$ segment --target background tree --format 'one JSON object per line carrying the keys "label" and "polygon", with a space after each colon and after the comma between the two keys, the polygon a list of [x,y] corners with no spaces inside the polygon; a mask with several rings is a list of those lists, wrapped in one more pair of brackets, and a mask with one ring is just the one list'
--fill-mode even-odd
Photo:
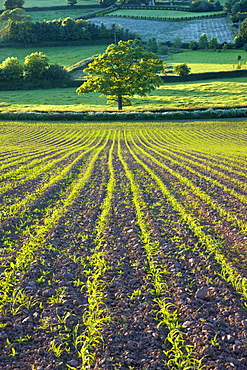
{"label": "background tree", "polygon": [[240,26],[239,32],[239,36],[243,39],[245,39],[243,40],[247,39],[247,18],[245,18],[245,19]]}
{"label": "background tree", "polygon": [[0,14],[0,23],[9,22],[7,23],[16,22],[24,22],[28,20],[29,20],[30,17],[25,10],[20,8],[18,8],[11,10],[7,10]]}
{"label": "background tree", "polygon": [[77,0],[67,0],[68,4],[68,5],[72,6],[76,4],[77,4]]}
{"label": "background tree", "polygon": [[141,47],[132,48],[133,40],[127,41],[119,41],[117,45],[112,44],[108,46],[105,52],[97,56],[94,60],[84,72],[88,73],[87,79],[77,90],[78,95],[91,92],[100,92],[102,96],[106,96],[109,103],[118,102],[118,110],[122,109],[123,104],[130,103],[130,98],[136,94],[141,96],[145,96],[161,84],[162,80],[158,75],[163,69],[163,62],[154,54],[145,50]]}
{"label": "background tree", "polygon": [[195,1],[193,0],[190,4],[190,11],[195,12],[209,12],[215,10],[215,6],[214,4],[204,0]]}
{"label": "background tree", "polygon": [[11,10],[17,8],[22,8],[25,2],[24,0],[5,0],[3,3],[3,5],[6,9]]}
{"label": "background tree", "polygon": [[205,33],[204,33],[199,37],[198,44],[200,49],[207,49],[208,47],[208,41],[207,37]]}
{"label": "background tree", "polygon": [[179,52],[181,47],[182,47],[182,41],[178,36],[173,40],[172,45],[175,49],[176,52]]}
{"label": "background tree", "polygon": [[186,63],[182,63],[182,64],[177,65],[174,67],[174,71],[177,75],[181,76],[185,76],[189,74],[191,72],[191,68],[189,67],[188,66]]}
{"label": "background tree", "polygon": [[216,37],[212,37],[208,44],[208,46],[209,48],[214,50],[215,51],[219,46],[219,44]]}
{"label": "background tree", "polygon": [[24,74],[25,78],[28,78],[32,80],[38,79],[42,79],[46,70],[49,65],[47,56],[45,55],[41,52],[35,52],[25,57],[24,62]]}
{"label": "background tree", "polygon": [[23,67],[17,58],[13,57],[8,57],[7,59],[3,61],[0,65],[0,79],[6,81],[12,81],[17,82],[18,80],[20,81],[23,74]]}

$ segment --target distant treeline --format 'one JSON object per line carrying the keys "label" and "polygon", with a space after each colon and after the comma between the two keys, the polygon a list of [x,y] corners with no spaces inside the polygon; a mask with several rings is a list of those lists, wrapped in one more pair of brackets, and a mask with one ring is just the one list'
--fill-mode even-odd
{"label": "distant treeline", "polygon": [[127,40],[134,37],[126,28],[126,30],[119,26],[113,25],[108,29],[103,23],[99,26],[88,20],[79,19],[78,21],[71,18],[66,18],[50,21],[45,21],[33,22],[29,21],[23,22],[9,22],[6,27],[3,28],[0,35],[5,43],[10,43],[35,44],[44,41],[54,42],[55,41],[61,42],[62,41],[81,41],[85,40],[85,42],[99,40],[114,40],[114,37],[120,40]]}

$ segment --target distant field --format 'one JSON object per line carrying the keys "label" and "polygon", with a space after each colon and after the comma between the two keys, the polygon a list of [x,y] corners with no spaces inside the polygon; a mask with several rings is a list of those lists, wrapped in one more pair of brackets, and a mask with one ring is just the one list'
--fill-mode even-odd
{"label": "distant field", "polygon": [[178,37],[185,42],[189,42],[193,40],[198,40],[202,33],[206,33],[208,38],[216,37],[220,43],[225,42],[233,42],[235,36],[226,17],[218,18],[209,18],[189,20],[183,20],[176,22],[170,20],[166,21],[137,19],[113,17],[96,17],[91,20],[98,25],[103,22],[108,28],[113,23],[118,24],[134,33],[138,34],[144,40],[154,37],[159,41],[163,42],[172,41]]}
{"label": "distant field", "polygon": [[154,9],[150,10],[143,8],[145,9],[120,9],[113,12],[108,15],[112,16],[144,16],[161,18],[164,17],[174,18],[189,17],[193,17],[205,15],[221,14],[225,13],[221,11],[215,12],[209,12],[199,13],[183,11],[167,10],[162,10]]}
{"label": "distant field", "polygon": [[[134,97],[132,101],[133,105],[124,108],[124,110],[138,110],[161,109],[183,109],[213,107],[233,107],[246,105],[247,78],[243,78],[215,81],[211,80],[177,84],[173,83],[161,86],[157,89],[149,96],[145,98]],[[54,111],[58,110],[65,111],[106,110],[116,110],[116,106],[112,107],[106,104],[106,99],[99,98],[99,94],[93,93],[78,96],[74,88],[68,88],[66,89],[36,90],[34,91],[8,91],[0,92],[0,110],[37,110]]]}
{"label": "distant field", "polygon": [[168,58],[164,58],[165,63],[175,66],[177,64],[183,63],[187,63],[191,69],[192,73],[206,72],[217,71],[225,71],[235,69],[233,68],[238,62],[238,56],[241,55],[241,59],[246,69],[247,53],[242,50],[226,50],[221,52],[210,50],[205,51],[201,50],[197,50],[193,51],[189,50],[184,50],[183,52],[174,54],[170,53]]}
{"label": "distant field", "polygon": [[[238,56],[241,55],[241,61],[246,62],[247,60],[247,53],[242,50],[226,50],[221,52],[209,50],[205,51],[199,50],[193,51],[189,50],[185,50],[180,53],[170,53],[167,58],[163,58],[165,64],[176,66],[176,64],[187,63],[191,69],[191,73],[229,70],[233,69],[233,65],[236,65],[238,60]],[[0,48],[0,62],[11,56],[16,57],[23,63],[25,56],[34,52],[39,51],[47,55],[51,64],[57,63],[62,65],[67,68],[86,58],[90,57],[96,54],[101,53],[106,49],[107,45],[93,45],[89,46],[77,46],[55,47],[36,47],[38,46],[27,48]]]}
{"label": "distant field", "polygon": [[76,18],[95,11],[95,8],[80,9],[76,8],[70,8],[68,9],[61,10],[39,11],[31,12],[27,13],[30,15],[32,21],[40,21],[45,20],[43,19],[50,20],[57,19],[70,17],[72,18]]}
{"label": "distant field", "polygon": [[42,52],[46,55],[49,59],[50,64],[54,64],[57,63],[66,67],[68,67],[78,62],[83,59],[90,57],[95,54],[102,53],[106,49],[107,45],[93,45],[89,46],[77,46],[55,47],[44,47],[36,46],[28,48],[0,48],[0,62],[11,56],[16,57],[23,63],[25,56],[37,51]]}
{"label": "distant field", "polygon": [[[65,0],[55,0],[49,1],[51,0],[25,0],[24,8],[33,7],[41,7],[60,6],[64,6],[68,5],[67,1]],[[98,1],[96,0],[77,0],[77,5],[85,5],[98,4]],[[1,1],[0,8],[1,9],[3,9],[4,8]]]}

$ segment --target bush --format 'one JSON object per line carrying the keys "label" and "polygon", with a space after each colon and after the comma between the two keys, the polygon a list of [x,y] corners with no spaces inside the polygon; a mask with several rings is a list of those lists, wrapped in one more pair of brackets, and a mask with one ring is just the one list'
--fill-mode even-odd
{"label": "bush", "polygon": [[201,0],[197,1],[192,1],[190,5],[190,11],[195,12],[207,12],[214,11],[215,9],[215,5],[207,1]]}
{"label": "bush", "polygon": [[13,57],[9,57],[0,64],[0,80],[3,81],[20,81],[23,74],[23,67],[17,58]]}
{"label": "bush", "polygon": [[174,71],[177,75],[182,76],[186,76],[191,73],[191,68],[185,63],[177,65],[174,67]]}

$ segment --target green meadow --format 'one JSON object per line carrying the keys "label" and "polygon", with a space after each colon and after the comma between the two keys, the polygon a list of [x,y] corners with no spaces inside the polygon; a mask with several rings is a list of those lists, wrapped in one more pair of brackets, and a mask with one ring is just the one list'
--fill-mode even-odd
{"label": "green meadow", "polygon": [[[41,7],[60,6],[67,6],[68,4],[66,0],[52,0],[52,2],[49,0],[25,0],[24,8],[35,7]],[[80,5],[85,5],[98,4],[98,1],[96,0],[77,0],[77,4]],[[3,9],[4,8],[1,1],[0,8],[1,9]]]}
{"label": "green meadow", "polygon": [[[221,52],[210,50],[184,50],[179,53],[170,53],[163,59],[165,64],[174,66],[181,63],[187,63],[191,69],[192,73],[219,71],[225,71],[234,69],[238,61],[238,56],[241,55],[241,60],[246,66],[247,54],[244,50],[221,50]],[[67,46],[49,47],[35,46],[24,48],[0,48],[0,63],[8,57],[16,57],[23,63],[25,56],[37,51],[42,52],[47,55],[51,64],[57,63],[66,67],[67,68],[77,63],[82,60],[102,52],[106,49],[107,45],[81,45],[77,46]]]}
{"label": "green meadow", "polygon": [[198,13],[186,11],[181,11],[171,10],[161,9],[163,10],[157,9],[147,9],[143,8],[145,9],[119,9],[109,14],[115,17],[116,16],[135,16],[150,17],[165,18],[163,17],[172,18],[194,17],[198,16],[207,15],[219,14],[223,14],[225,13],[221,11],[213,12],[208,12]]}
{"label": "green meadow", "polygon": [[96,8],[88,8],[84,9],[76,8],[70,8],[68,9],[52,10],[36,11],[28,12],[28,14],[33,22],[46,20],[61,19],[69,17],[74,18],[80,17],[85,15],[86,14],[90,13],[95,12]]}
{"label": "green meadow", "polygon": [[66,46],[49,47],[35,46],[24,48],[0,48],[0,60],[1,62],[8,57],[17,57],[23,63],[25,56],[30,54],[34,52],[43,52],[49,59],[50,64],[54,64],[57,63],[66,67],[67,68],[83,59],[90,57],[96,54],[101,53],[106,49],[107,45],[89,45],[85,46],[80,45],[78,46]]}
{"label": "green meadow", "polygon": [[[246,106],[247,77],[218,81],[212,80],[182,83],[180,84],[174,83],[164,84],[152,92],[149,96],[142,98],[135,96],[132,100],[132,106],[123,107],[125,111],[134,110],[177,109],[205,108],[214,107],[229,107]],[[99,98],[99,94],[93,93],[78,96],[74,88],[65,88],[63,89],[37,90],[33,91],[6,91],[0,92],[0,110],[30,110],[53,111],[59,110],[62,111],[81,111],[96,110],[100,111],[109,110],[116,110],[117,106],[110,106],[106,104],[106,98]]]}
{"label": "green meadow", "polygon": [[240,54],[242,63],[244,68],[246,68],[247,54],[244,50],[222,50],[218,51],[208,50],[184,50],[179,53],[169,53],[168,58],[164,58],[164,62],[173,66],[183,63],[187,63],[191,69],[191,73],[209,72],[216,71],[225,71],[235,69],[238,62],[238,57]]}

